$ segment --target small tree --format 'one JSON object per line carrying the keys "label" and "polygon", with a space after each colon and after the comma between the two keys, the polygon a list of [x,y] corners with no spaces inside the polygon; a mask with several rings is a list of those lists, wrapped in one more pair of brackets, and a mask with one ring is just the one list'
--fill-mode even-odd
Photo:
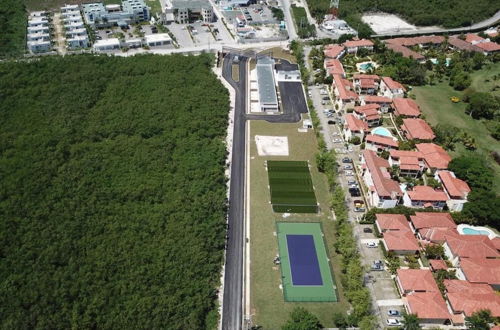
{"label": "small tree", "polygon": [[479,310],[471,315],[471,316],[465,318],[465,323],[468,329],[482,330],[486,330],[490,328],[488,324],[493,322],[493,317],[491,316],[491,312],[488,310]]}
{"label": "small tree", "polygon": [[416,330],[421,329],[418,318],[416,314],[410,314],[404,313],[402,322],[403,326],[402,328],[405,330]]}
{"label": "small tree", "polygon": [[351,143],[355,145],[358,145],[362,142],[361,141],[360,137],[356,136],[352,137],[349,141]]}
{"label": "small tree", "polygon": [[300,307],[296,307],[290,314],[290,319],[282,328],[282,330],[310,330],[321,329],[322,327],[317,317],[313,314],[308,311],[304,308]]}
{"label": "small tree", "polygon": [[424,250],[426,255],[428,259],[443,259],[445,255],[443,246],[442,245],[434,244],[430,244],[426,245]]}

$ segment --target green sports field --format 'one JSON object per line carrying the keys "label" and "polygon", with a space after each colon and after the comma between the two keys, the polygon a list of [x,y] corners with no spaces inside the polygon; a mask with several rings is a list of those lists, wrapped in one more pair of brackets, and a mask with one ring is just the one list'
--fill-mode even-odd
{"label": "green sports field", "polygon": [[308,162],[304,161],[267,161],[267,166],[269,181],[271,200],[274,212],[307,213],[318,213],[318,207],[316,198],[309,169]]}
{"label": "green sports field", "polygon": [[[323,238],[323,235],[320,223],[301,223],[277,222],[277,233],[281,266],[282,285],[285,301],[294,302],[338,302],[337,289],[332,274],[328,257]],[[287,240],[286,236],[290,234],[295,235],[312,235],[314,239],[314,243],[318,260],[323,285],[319,286],[297,286],[292,284],[292,275],[288,252]]]}

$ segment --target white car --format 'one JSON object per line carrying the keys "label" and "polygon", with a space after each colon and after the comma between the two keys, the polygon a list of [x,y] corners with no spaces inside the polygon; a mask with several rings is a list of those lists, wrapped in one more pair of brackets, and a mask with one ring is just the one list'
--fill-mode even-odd
{"label": "white car", "polygon": [[345,176],[354,176],[353,172],[351,171],[345,171]]}
{"label": "white car", "polygon": [[386,322],[388,326],[400,326],[401,324],[402,323],[398,320],[393,318],[389,319],[388,318]]}
{"label": "white car", "polygon": [[365,244],[367,245],[366,246],[369,248],[376,248],[378,246],[376,242],[369,242]]}

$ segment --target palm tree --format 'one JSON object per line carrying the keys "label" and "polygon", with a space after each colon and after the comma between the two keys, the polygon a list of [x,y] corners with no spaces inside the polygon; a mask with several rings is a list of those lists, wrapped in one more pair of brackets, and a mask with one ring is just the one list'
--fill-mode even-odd
{"label": "palm tree", "polygon": [[420,325],[419,324],[418,318],[416,314],[410,314],[404,313],[402,322],[404,330],[416,330],[421,329]]}

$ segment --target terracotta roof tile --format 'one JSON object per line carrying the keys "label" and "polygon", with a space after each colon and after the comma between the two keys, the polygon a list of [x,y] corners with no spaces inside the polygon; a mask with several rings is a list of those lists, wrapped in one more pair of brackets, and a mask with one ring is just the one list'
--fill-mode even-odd
{"label": "terracotta roof tile", "polygon": [[375,144],[397,148],[399,145],[398,141],[393,139],[394,138],[378,135],[371,134],[367,136],[366,137],[366,142],[369,142]]}
{"label": "terracotta roof tile", "polygon": [[472,44],[460,39],[456,37],[451,37],[448,39],[448,43],[454,47],[461,50],[471,51],[478,52],[482,52],[483,50],[475,45],[472,45]]}
{"label": "terracotta roof tile", "polygon": [[366,104],[367,103],[373,103],[384,104],[388,104],[392,103],[392,99],[388,98],[388,97],[373,95],[365,95],[363,98]]}
{"label": "terracotta roof tile", "polygon": [[383,231],[387,230],[391,230],[410,231],[411,229],[408,221],[404,215],[400,214],[376,214],[376,221],[379,228]]}
{"label": "terracotta roof tile", "polygon": [[487,309],[491,311],[493,317],[500,317],[500,296],[496,294],[494,290],[487,284],[471,283],[467,281],[457,280],[444,280],[443,282],[445,286],[449,302],[452,309],[455,313],[459,313],[463,312],[466,316],[468,316],[482,309]]}
{"label": "terracotta roof tile", "polygon": [[409,231],[388,231],[383,234],[383,239],[387,247],[388,251],[418,251],[420,248],[416,239],[412,232],[408,230]]}
{"label": "terracotta roof tile", "polygon": [[375,152],[370,150],[363,150],[363,157],[366,163],[366,167],[370,174],[372,178],[375,190],[379,196],[384,197],[388,197],[394,199],[397,197],[402,195],[402,192],[397,182],[391,179],[387,169],[389,165],[388,161],[382,158],[377,156]]}
{"label": "terracotta roof tile", "polygon": [[439,270],[445,270],[449,268],[444,260],[429,260],[429,263],[431,267],[434,271]]}
{"label": "terracotta roof tile", "polygon": [[344,76],[345,74],[345,72],[342,63],[337,59],[329,59],[325,61],[325,67],[327,71],[330,75],[339,75]]}
{"label": "terracotta roof tile", "polygon": [[465,199],[471,190],[467,183],[464,181],[455,177],[454,173],[449,171],[438,171],[438,175],[441,180],[444,187],[447,192],[452,198]]}
{"label": "terracotta roof tile", "polygon": [[326,45],[324,48],[324,53],[325,57],[330,58],[338,58],[339,55],[344,51],[345,47],[341,45],[335,44],[329,44],[331,45]]}
{"label": "terracotta roof tile", "polygon": [[[486,283],[492,285],[500,285],[500,259],[487,259],[486,257],[491,257],[496,255],[487,247],[480,247],[475,249],[472,247],[474,253],[468,253],[477,255],[479,257],[460,258],[460,267],[466,278],[469,282],[476,283]],[[497,258],[500,258],[500,254],[495,250]]]}
{"label": "terracotta roof tile", "polygon": [[352,90],[353,88],[351,82],[343,78],[339,75],[333,75],[333,84],[337,89],[339,95],[337,96],[341,99],[345,101],[357,100],[358,99],[358,95]]}
{"label": "terracotta roof tile", "polygon": [[422,114],[421,113],[417,104],[413,99],[405,98],[397,98],[393,99],[393,107],[397,116],[398,114],[399,116],[403,115],[409,117],[418,117]]}
{"label": "terracotta roof tile", "polygon": [[452,228],[442,227],[433,227],[429,228],[421,228],[419,231],[420,236],[425,240],[435,243],[443,243],[446,239],[447,236],[458,236],[459,234],[457,230]]}
{"label": "terracotta roof tile", "polygon": [[422,55],[402,45],[389,43],[385,45],[387,46],[387,48],[397,53],[399,53],[404,57],[408,58],[412,58],[419,61],[424,59],[426,58]]}
{"label": "terracotta roof tile", "polygon": [[353,77],[353,79],[357,80],[358,79],[371,79],[377,81],[381,80],[379,79],[381,78],[377,75],[361,74],[354,74]]}
{"label": "terracotta roof tile", "polygon": [[411,294],[406,297],[407,304],[410,314],[417,314],[418,318],[423,319],[440,319],[444,320],[452,318],[448,310],[445,302],[443,298],[439,292],[416,292]]}
{"label": "terracotta roof tile", "polygon": [[480,48],[486,52],[495,52],[500,51],[500,45],[494,42],[484,42],[474,45]]}
{"label": "terracotta roof tile", "polygon": [[[483,258],[500,258],[500,254],[493,244],[491,242],[487,236],[481,235],[461,235],[457,237],[447,236],[445,240],[454,256],[458,256],[462,258],[474,258],[478,259]],[[498,273],[500,277],[500,268]]]}
{"label": "terracotta roof tile", "polygon": [[433,212],[416,212],[414,216],[410,216],[410,220],[412,223],[415,229],[419,230],[425,228],[447,228],[456,229],[457,226],[449,213]]}
{"label": "terracotta roof tile", "polygon": [[433,292],[440,292],[432,273],[429,269],[397,269],[397,277],[402,289],[406,292],[418,291]]}
{"label": "terracotta roof tile", "polygon": [[443,191],[433,189],[432,187],[426,186],[415,186],[412,191],[408,189],[407,194],[412,201],[420,201],[433,202],[446,201],[449,199]]}
{"label": "terracotta roof tile", "polygon": [[403,85],[389,77],[382,77],[382,80],[386,85],[389,89],[393,90],[398,89],[402,89],[403,91],[407,91],[406,90]]}
{"label": "terracotta roof tile", "polygon": [[374,44],[371,40],[363,39],[359,40],[354,40],[346,41],[344,44],[344,46],[349,48],[356,47],[372,47]]}
{"label": "terracotta roof tile", "polygon": [[355,132],[359,132],[363,131],[365,132],[369,130],[368,125],[367,123],[362,120],[357,118],[352,114],[347,114],[345,117],[346,121],[346,125],[349,130]]}
{"label": "terracotta roof tile", "polygon": [[433,133],[432,129],[423,119],[417,118],[405,118],[401,127],[401,129],[405,132],[405,136],[409,139],[432,140],[435,138],[435,134]]}
{"label": "terracotta roof tile", "polygon": [[417,150],[421,152],[424,156],[424,158],[429,168],[443,169],[447,168],[451,158],[445,150],[441,147],[433,143],[421,143],[416,145]]}

